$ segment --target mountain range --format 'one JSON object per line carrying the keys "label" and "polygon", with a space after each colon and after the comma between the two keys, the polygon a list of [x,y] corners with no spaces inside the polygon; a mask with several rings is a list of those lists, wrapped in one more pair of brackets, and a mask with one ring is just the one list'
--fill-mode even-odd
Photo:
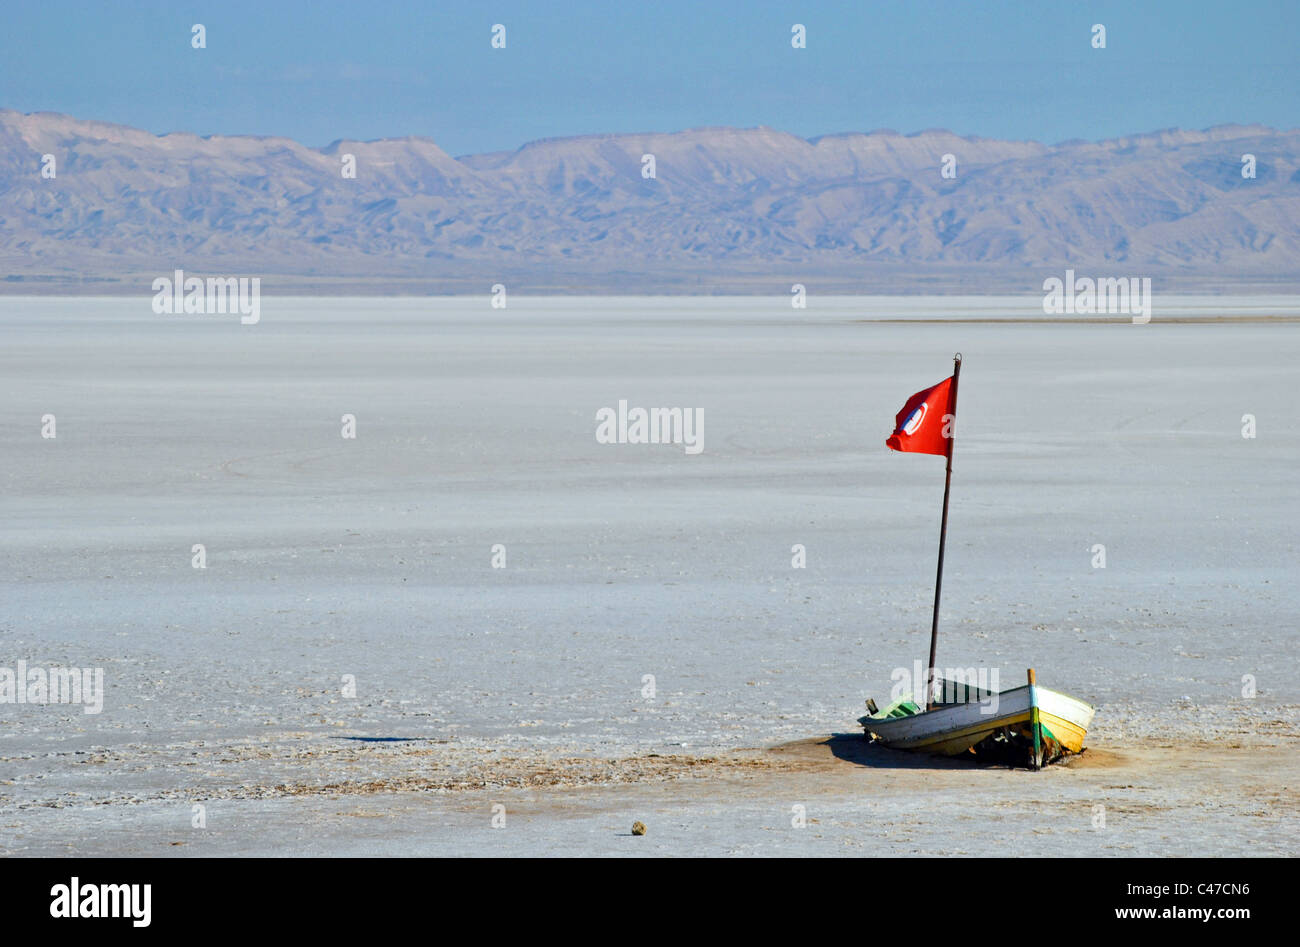
{"label": "mountain range", "polygon": [[[789,292],[794,281],[814,292],[1040,291],[1043,278],[1071,268],[1107,276],[1152,276],[1161,288],[1209,289],[1257,287],[1291,292],[1300,286],[1300,133],[1252,125],[1160,131],[1104,141],[1049,144],[962,137],[946,131],[847,133],[807,139],[769,128],[704,128],[668,133],[594,135],[533,141],[514,151],[453,157],[425,137],[335,142],[321,149],[274,137],[166,135],[58,114],[0,110],[0,282],[7,291],[148,292],[151,279],[179,268],[197,275],[261,275],[265,291],[486,292],[497,282],[523,292]],[[1243,155],[1254,155],[1254,177],[1243,177]]]}

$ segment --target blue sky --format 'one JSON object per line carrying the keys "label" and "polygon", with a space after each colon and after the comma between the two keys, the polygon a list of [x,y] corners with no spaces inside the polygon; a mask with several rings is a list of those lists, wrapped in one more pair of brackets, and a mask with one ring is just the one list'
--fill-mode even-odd
{"label": "blue sky", "polygon": [[[1156,0],[1089,3],[860,0],[849,2],[545,2],[311,2],[63,3],[7,3],[0,38],[0,107],[63,112],[165,132],[284,135],[317,147],[339,138],[430,136],[452,154],[510,149],[535,138],[604,132],[669,131],[707,125],[770,126],[804,136],[888,128],[907,133],[940,126],[968,135],[1042,140],[1095,139],[1174,126],[1197,128],[1232,122],[1300,127],[1300,1],[1205,3]],[[207,49],[190,48],[191,24],[207,27]],[[1107,49],[1090,47],[1092,23],[1107,26]],[[507,26],[507,49],[490,48],[492,24]],[[791,49],[790,27],[807,26],[808,48]]]}

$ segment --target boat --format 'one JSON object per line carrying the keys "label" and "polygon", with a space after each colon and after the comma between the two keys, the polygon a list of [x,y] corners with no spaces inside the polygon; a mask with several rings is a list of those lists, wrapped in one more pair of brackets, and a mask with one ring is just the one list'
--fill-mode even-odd
{"label": "boat", "polygon": [[894,749],[952,756],[967,754],[1000,762],[1025,763],[1033,769],[1083,751],[1083,742],[1096,710],[1091,705],[1069,695],[1038,686],[1034,669],[1028,669],[1026,685],[1002,691],[937,676],[935,662],[955,435],[956,408],[962,356],[956,353],[952,376],[911,396],[896,417],[895,431],[885,442],[894,451],[946,456],[946,469],[928,667],[924,682],[918,660],[913,687],[925,695],[922,703],[905,694],[880,711],[871,699],[867,700],[868,715],[858,718],[866,737]]}
{"label": "boat", "polygon": [[1096,709],[1078,698],[1032,683],[996,693],[939,678],[936,699],[929,710],[924,710],[907,694],[880,711],[868,700],[869,715],[859,718],[867,737],[889,748],[948,756],[968,754],[980,759],[1013,763],[1025,762],[1033,769],[1081,752],[1086,734]]}

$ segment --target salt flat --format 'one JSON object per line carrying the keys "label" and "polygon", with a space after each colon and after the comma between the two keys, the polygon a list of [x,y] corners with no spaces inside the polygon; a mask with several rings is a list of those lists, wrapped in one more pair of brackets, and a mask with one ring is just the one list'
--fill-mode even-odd
{"label": "salt flat", "polygon": [[[800,312],[782,298],[512,299],[503,311],[480,299],[264,299],[256,327],[229,316],[156,316],[141,299],[0,298],[0,441],[6,459],[0,509],[0,665],[104,667],[105,709],[0,704],[0,851],[11,853],[602,853],[737,854],[1003,851],[1009,839],[1055,854],[1295,854],[1300,687],[1296,672],[1300,436],[1292,410],[1300,330],[1286,322],[1215,323],[1215,300],[1159,300],[1150,325],[979,322],[1005,312],[1033,312],[1039,301],[816,300]],[[953,351],[964,353],[939,665],[996,667],[1009,687],[1032,665],[1042,683],[1096,703],[1092,758],[1040,774],[900,762],[824,736],[854,732],[864,697],[887,695],[891,671],[925,656],[943,475],[940,458],[894,454],[882,444],[905,397],[949,374]],[[694,457],[675,445],[598,444],[595,413],[618,402],[702,409],[705,449]],[[1294,298],[1218,299],[1219,315],[1296,315]],[[651,836],[618,836],[647,811]],[[506,805],[507,828],[491,830],[491,805]],[[340,437],[342,415],[356,416],[356,440]],[[819,821],[791,829],[793,804]],[[57,417],[57,438],[40,437],[45,414]],[[791,568],[793,545],[806,547],[807,568]],[[192,828],[193,804],[206,805],[206,827]],[[1244,414],[1255,415],[1258,436],[1242,438]],[[191,568],[199,542],[208,567]]]}

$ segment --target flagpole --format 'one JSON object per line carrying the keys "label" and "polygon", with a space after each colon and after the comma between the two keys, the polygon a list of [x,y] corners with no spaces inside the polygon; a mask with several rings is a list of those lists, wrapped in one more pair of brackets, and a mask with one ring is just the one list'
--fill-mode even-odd
{"label": "flagpole", "polygon": [[926,696],[926,711],[934,708],[934,682],[940,600],[949,505],[949,499],[952,471],[952,456],[955,445],[955,419],[957,404],[958,383],[962,357],[960,353],[955,353],[954,358],[954,370],[952,379],[950,405],[953,417],[949,429],[945,483],[936,579],[928,669],[928,678]]}

